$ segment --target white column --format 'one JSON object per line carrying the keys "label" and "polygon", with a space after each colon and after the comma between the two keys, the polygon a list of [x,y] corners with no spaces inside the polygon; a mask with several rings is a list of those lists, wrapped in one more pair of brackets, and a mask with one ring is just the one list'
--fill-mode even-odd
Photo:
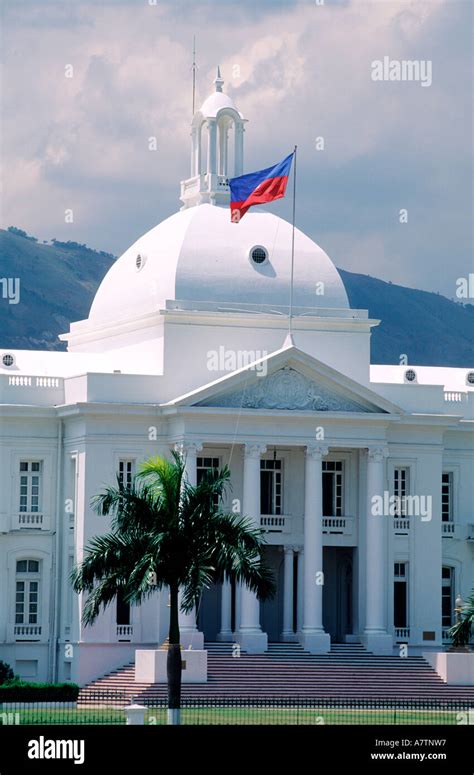
{"label": "white column", "polygon": [[[195,610],[187,614],[180,610],[179,615],[180,640],[183,648],[203,649],[204,637],[203,633],[198,631],[197,627]],[[181,456],[185,458],[185,477],[190,485],[196,486],[197,482],[197,453],[202,450],[202,443],[183,441],[176,444],[175,449]],[[181,592],[179,592],[178,604],[181,605]]]}
{"label": "white column", "polygon": [[217,641],[228,642],[233,640],[233,636],[231,623],[232,613],[232,589],[230,581],[226,578],[222,585],[221,592],[221,618],[220,631],[217,636]]}
{"label": "white column", "polygon": [[301,635],[303,647],[313,653],[320,652],[326,652],[330,650],[330,636],[324,632],[322,621],[323,586],[324,581],[323,572],[322,498],[322,457],[328,454],[328,447],[314,445],[308,445],[306,449],[305,468],[305,504],[304,527],[304,549],[305,553],[304,568],[304,582],[303,623]]}
{"label": "white column", "polygon": [[219,174],[223,176],[227,176],[227,158],[228,136],[228,128],[223,122],[219,126],[219,163],[218,170]]}
{"label": "white column", "polygon": [[[260,604],[255,594],[245,586],[241,589],[240,618],[239,629],[236,638],[242,648],[250,653],[261,653],[266,650],[268,641],[266,633],[262,632],[260,624]],[[242,511],[243,515],[251,520],[255,526],[260,526],[260,457],[266,451],[266,447],[258,444],[244,444],[243,499]]]}
{"label": "white column", "polygon": [[297,632],[299,636],[302,630],[303,620],[304,587],[304,549],[301,547],[298,548],[297,575]]}
{"label": "white column", "polygon": [[367,482],[366,543],[365,551],[366,573],[366,625],[364,633],[364,641],[368,649],[376,654],[392,653],[393,641],[392,636],[388,634],[386,629],[387,577],[387,564],[386,560],[387,548],[386,533],[388,516],[380,515],[378,510],[373,510],[373,497],[377,496],[383,499],[385,479],[384,475],[385,465],[384,461],[388,454],[386,447],[374,447],[368,449]]}
{"label": "white column", "polygon": [[208,119],[207,127],[208,131],[208,147],[207,170],[208,174],[217,174],[217,127],[215,119]]}
{"label": "white column", "polygon": [[283,625],[282,640],[286,642],[294,641],[295,637],[293,627],[293,620],[294,584],[294,552],[293,547],[284,547],[284,574],[283,613]]}
{"label": "white column", "polygon": [[197,131],[198,131],[196,126],[193,126],[191,133],[192,142],[191,161],[191,170],[190,174],[192,178],[197,174],[196,170],[197,166]]}
{"label": "white column", "polygon": [[236,121],[234,125],[235,141],[234,160],[235,176],[243,175],[243,143],[244,127],[242,123]]}

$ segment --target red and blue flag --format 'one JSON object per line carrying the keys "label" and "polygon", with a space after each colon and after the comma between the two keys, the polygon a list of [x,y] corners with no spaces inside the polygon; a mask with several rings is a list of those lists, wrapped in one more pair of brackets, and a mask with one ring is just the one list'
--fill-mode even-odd
{"label": "red and blue flag", "polygon": [[230,206],[231,210],[231,222],[238,222],[251,206],[266,203],[284,197],[294,153],[294,151],[282,161],[272,167],[230,179],[229,184],[231,196]]}

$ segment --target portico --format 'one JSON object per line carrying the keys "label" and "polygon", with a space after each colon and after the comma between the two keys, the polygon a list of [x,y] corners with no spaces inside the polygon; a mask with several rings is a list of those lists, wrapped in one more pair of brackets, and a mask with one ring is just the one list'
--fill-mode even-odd
{"label": "portico", "polygon": [[[274,572],[277,584],[276,600],[261,604],[249,589],[233,586],[228,579],[220,588],[204,593],[199,613],[200,632],[194,619],[181,615],[183,645],[195,645],[203,640],[235,641],[249,653],[260,653],[266,650],[269,641],[299,642],[311,653],[329,652],[332,640],[362,641],[375,653],[391,653],[393,641],[386,616],[388,588],[387,564],[384,559],[387,552],[388,528],[385,517],[373,517],[371,510],[372,498],[384,490],[383,466],[388,453],[386,445],[345,448],[313,442],[291,445],[268,444],[253,442],[224,447],[210,441],[183,443],[192,453],[187,459],[187,469],[206,460],[230,465],[233,488],[230,501],[224,506],[235,511],[236,504],[241,506],[241,513],[265,530],[267,560]],[[263,514],[261,508],[265,502],[262,485],[267,488],[267,461],[282,464],[281,489],[281,501],[273,514]],[[338,514],[323,513],[323,503],[328,501],[327,469],[334,468],[338,460],[344,473],[337,485],[344,490],[337,505]],[[291,480],[303,487],[288,491]],[[340,623],[329,626],[330,632],[325,629],[324,620]],[[360,590],[365,586],[365,600],[360,603]]]}

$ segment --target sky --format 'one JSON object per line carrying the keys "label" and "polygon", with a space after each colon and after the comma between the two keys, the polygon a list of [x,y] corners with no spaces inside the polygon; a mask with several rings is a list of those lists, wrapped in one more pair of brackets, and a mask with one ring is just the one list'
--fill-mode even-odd
{"label": "sky", "polygon": [[[192,40],[196,35],[197,106],[213,91],[215,67],[219,63],[227,90],[246,118],[244,172],[276,164],[298,144],[296,223],[342,268],[455,298],[459,280],[473,272],[472,65],[472,3],[468,0],[370,0],[207,0],[2,0],[1,155],[2,179],[0,226],[19,226],[42,240],[74,240],[119,255],[142,234],[179,209],[179,182],[189,176],[192,102]],[[389,62],[417,61],[425,80],[373,80],[375,63],[385,59]],[[291,197],[268,206],[274,213],[291,220]],[[156,138],[156,150],[150,150],[150,137]]]}

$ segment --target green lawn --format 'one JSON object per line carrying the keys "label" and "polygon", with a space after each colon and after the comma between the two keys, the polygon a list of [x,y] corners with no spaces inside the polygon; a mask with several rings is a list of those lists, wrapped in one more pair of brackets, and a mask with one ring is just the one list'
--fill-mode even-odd
{"label": "green lawn", "polygon": [[[182,723],[204,725],[227,724],[248,725],[255,724],[264,725],[329,724],[333,725],[354,724],[366,725],[371,724],[423,724],[454,725],[459,723],[456,711],[446,710],[415,710],[342,708],[314,708],[308,709],[286,708],[266,708],[249,706],[248,708],[232,707],[216,707],[190,708],[182,710]],[[122,709],[112,708],[105,708],[49,709],[31,709],[18,711],[20,724],[125,724],[125,714]],[[161,725],[166,724],[167,711],[163,708],[150,708],[146,715],[146,723],[150,725]],[[2,721],[2,713],[0,709],[0,724]],[[8,710],[10,714],[16,711]]]}

